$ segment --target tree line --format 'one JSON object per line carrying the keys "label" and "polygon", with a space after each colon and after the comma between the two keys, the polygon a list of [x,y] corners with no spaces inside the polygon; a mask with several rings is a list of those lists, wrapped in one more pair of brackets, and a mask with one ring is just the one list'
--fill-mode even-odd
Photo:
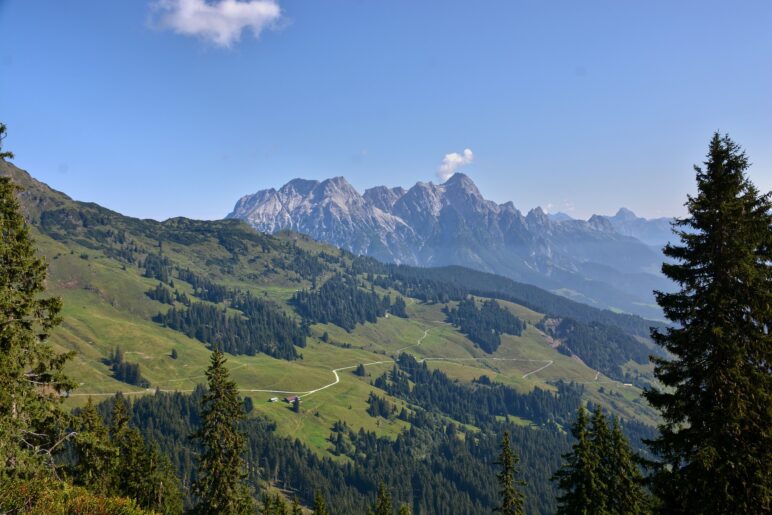
{"label": "tree line", "polygon": [[158,323],[234,355],[243,354],[252,355],[261,352],[280,359],[298,359],[298,354],[294,346],[305,347],[306,329],[298,324],[270,302],[258,299],[247,292],[234,299],[232,306],[242,314],[230,314],[227,308],[195,301],[187,308],[172,307],[165,313],[159,313],[152,319]]}
{"label": "tree line", "polygon": [[455,308],[444,307],[444,311],[448,322],[457,327],[485,352],[490,354],[496,351],[501,343],[501,334],[509,334],[519,336],[525,328],[525,323],[510,312],[502,307],[493,299],[485,300],[478,309],[476,300],[470,297],[459,302]]}
{"label": "tree line", "polygon": [[648,364],[651,351],[632,336],[615,327],[592,322],[588,324],[583,324],[571,319],[560,320],[553,324],[551,319],[546,318],[537,324],[538,327],[561,342],[560,348],[565,349],[569,355],[576,354],[585,364],[594,369],[600,371],[608,377],[622,381],[624,377],[622,366],[631,360],[640,364]]}
{"label": "tree line", "polygon": [[374,291],[365,291],[359,287],[355,278],[342,274],[338,274],[328,280],[316,290],[303,290],[295,293],[291,302],[299,314],[310,321],[323,324],[332,323],[349,331],[353,330],[357,324],[368,322],[375,323],[378,317],[383,317],[391,305],[389,296],[379,297]]}
{"label": "tree line", "polygon": [[143,388],[148,388],[150,384],[141,374],[139,364],[129,362],[125,361],[124,351],[120,347],[116,347],[112,352],[106,363],[110,366],[114,378],[125,383]]}
{"label": "tree line", "polygon": [[430,370],[425,362],[420,363],[412,355],[404,353],[399,356],[393,369],[375,379],[373,385],[392,395],[428,410],[446,414],[455,420],[481,427],[492,424],[497,417],[516,416],[540,424],[569,423],[581,400],[583,389],[574,385],[558,381],[556,394],[537,388],[526,394],[521,394],[514,389],[499,383],[469,385],[452,380],[441,369]]}

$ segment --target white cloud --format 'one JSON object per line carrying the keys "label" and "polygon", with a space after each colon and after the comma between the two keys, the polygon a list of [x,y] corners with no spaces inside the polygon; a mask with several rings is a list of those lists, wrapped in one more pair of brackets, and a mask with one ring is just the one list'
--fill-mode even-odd
{"label": "white cloud", "polygon": [[455,173],[458,168],[473,163],[474,155],[471,149],[467,148],[460,154],[456,152],[450,153],[445,155],[442,162],[437,171],[437,175],[443,182],[450,178]]}
{"label": "white cloud", "polygon": [[155,0],[151,7],[157,17],[155,21],[162,27],[183,35],[201,37],[221,47],[229,47],[239,40],[244,29],[250,29],[256,39],[264,29],[271,27],[281,16],[281,9],[276,0]]}

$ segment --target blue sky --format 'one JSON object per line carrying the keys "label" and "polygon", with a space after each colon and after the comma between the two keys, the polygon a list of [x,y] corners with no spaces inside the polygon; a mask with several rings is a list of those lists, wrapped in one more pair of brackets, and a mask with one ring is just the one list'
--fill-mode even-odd
{"label": "blue sky", "polygon": [[766,192],[772,183],[772,1],[470,1],[252,0],[249,6],[200,0],[0,0],[0,119],[10,127],[5,147],[17,153],[16,164],[40,179],[78,199],[94,201],[129,215],[162,219],[179,215],[201,218],[223,218],[241,195],[281,184],[295,177],[322,178],[344,174],[359,190],[378,184],[409,186],[420,180],[435,180],[445,155],[456,152],[461,169],[475,180],[485,196],[500,202],[511,200],[523,211],[539,205],[585,217],[593,213],[611,214],[622,205],[648,217],[683,213],[684,196],[693,189],[692,164],[702,161],[712,130],[727,132],[746,148],[754,164],[750,177]]}

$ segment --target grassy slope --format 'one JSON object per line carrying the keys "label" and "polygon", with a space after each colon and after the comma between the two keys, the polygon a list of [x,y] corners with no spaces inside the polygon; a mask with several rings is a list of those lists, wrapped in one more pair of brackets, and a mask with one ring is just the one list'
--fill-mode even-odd
{"label": "grassy slope", "polygon": [[[242,389],[265,389],[307,391],[333,382],[333,368],[387,360],[403,351],[428,359],[429,366],[439,368],[455,379],[469,381],[483,374],[525,392],[535,387],[552,388],[548,381],[561,380],[586,382],[588,399],[605,404],[618,413],[652,423],[652,413],[638,401],[639,391],[606,383],[584,364],[556,352],[534,325],[543,315],[510,302],[501,303],[530,324],[521,337],[504,336],[502,345],[493,356],[487,356],[463,335],[445,323],[440,305],[425,305],[408,298],[408,320],[391,316],[358,327],[350,333],[331,325],[314,325],[301,360],[289,362],[264,356],[229,356],[233,378]],[[52,342],[63,350],[77,351],[67,370],[81,385],[67,405],[82,404],[90,393],[106,395],[118,391],[144,394],[148,392],[114,380],[103,360],[116,345],[124,348],[127,361],[136,362],[154,389],[189,390],[202,382],[210,353],[202,343],[151,322],[151,316],[167,307],[146,297],[144,293],[158,282],[142,276],[142,270],[106,256],[92,236],[73,237],[61,242],[33,228],[40,251],[50,260],[49,291],[64,298],[63,325],[52,334]],[[292,234],[270,239],[268,248],[260,248],[261,238],[238,224],[213,222],[202,229],[193,222],[180,221],[178,226],[133,220],[102,210],[99,215],[109,217],[118,230],[126,230],[135,243],[151,252],[162,239],[164,252],[177,266],[187,267],[220,283],[250,291],[280,303],[292,314],[286,302],[297,289],[309,286],[296,273],[272,267],[272,260],[284,257],[292,244],[313,252],[338,253],[334,249]],[[391,368],[390,364],[369,366],[363,379],[346,370],[340,372],[340,383],[304,398],[300,414],[293,413],[284,403],[268,403],[267,398],[283,394],[251,393],[257,411],[275,420],[281,433],[298,437],[320,453],[327,452],[330,427],[336,420],[345,420],[353,429],[364,428],[392,438],[406,426],[403,422],[371,418],[366,411],[371,379]],[[88,206],[42,192],[36,202],[26,201],[28,216],[34,220],[53,203],[81,210]],[[257,240],[247,243],[238,259],[206,231],[212,228],[235,232],[238,236]],[[174,242],[176,233],[202,233],[194,242]],[[189,284],[175,280],[178,290],[190,292]],[[550,366],[535,374],[522,376],[552,361]],[[318,338],[327,331],[331,343],[324,343]],[[27,182],[28,191],[36,192],[37,184]],[[451,358],[463,361],[430,361],[434,358]],[[179,353],[176,360],[169,357],[173,348]],[[533,361],[494,360],[490,357]],[[599,393],[600,386],[615,393]],[[390,400],[400,406],[402,401]]]}

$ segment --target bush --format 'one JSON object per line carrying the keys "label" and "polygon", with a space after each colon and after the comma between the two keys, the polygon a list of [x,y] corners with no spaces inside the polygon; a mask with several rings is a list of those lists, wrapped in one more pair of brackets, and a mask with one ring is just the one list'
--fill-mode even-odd
{"label": "bush", "polygon": [[4,482],[0,487],[0,512],[7,513],[23,513],[31,515],[63,515],[67,514],[90,515],[141,515],[153,513],[140,509],[135,501],[120,497],[107,497],[94,494],[81,487],[75,487],[68,483],[62,483],[52,480],[33,480],[21,481],[17,480]]}

